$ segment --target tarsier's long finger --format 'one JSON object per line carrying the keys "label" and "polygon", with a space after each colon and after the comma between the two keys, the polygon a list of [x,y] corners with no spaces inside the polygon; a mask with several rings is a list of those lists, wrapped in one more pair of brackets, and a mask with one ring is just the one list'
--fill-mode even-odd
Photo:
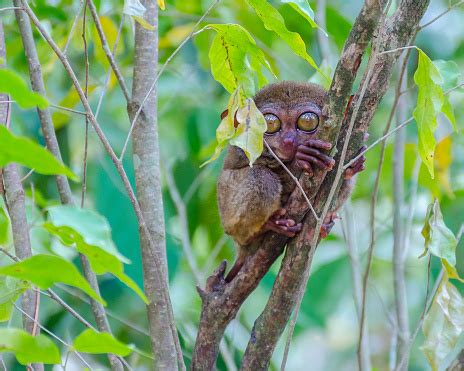
{"label": "tarsier's long finger", "polygon": [[310,147],[322,149],[329,150],[332,148],[332,144],[329,142],[324,141],[319,139],[310,139],[304,142],[305,145]]}
{"label": "tarsier's long finger", "polygon": [[305,161],[297,160],[296,164],[301,168],[310,176],[314,175],[313,174],[313,170],[312,167],[309,163]]}
{"label": "tarsier's long finger", "polygon": [[328,170],[332,170],[334,163],[326,163],[318,158],[299,152],[297,152],[296,157],[298,160],[302,160],[310,163],[320,168]]}
{"label": "tarsier's long finger", "polygon": [[302,153],[316,157],[320,159],[327,164],[334,166],[335,164],[335,160],[331,157],[320,151],[320,150],[303,145],[298,146],[298,151]]}

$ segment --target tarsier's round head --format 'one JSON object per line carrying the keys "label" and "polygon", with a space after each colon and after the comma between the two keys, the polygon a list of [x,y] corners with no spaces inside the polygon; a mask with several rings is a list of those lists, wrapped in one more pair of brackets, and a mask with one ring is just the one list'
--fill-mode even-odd
{"label": "tarsier's round head", "polygon": [[[257,107],[264,116],[267,123],[267,129],[264,138],[271,148],[282,161],[287,162],[292,160],[295,156],[298,145],[309,139],[315,138],[318,130],[323,120],[322,109],[327,97],[327,93],[321,86],[310,83],[304,83],[289,81],[285,81],[268,85],[259,91],[254,98]],[[263,154],[266,155],[266,148]]]}

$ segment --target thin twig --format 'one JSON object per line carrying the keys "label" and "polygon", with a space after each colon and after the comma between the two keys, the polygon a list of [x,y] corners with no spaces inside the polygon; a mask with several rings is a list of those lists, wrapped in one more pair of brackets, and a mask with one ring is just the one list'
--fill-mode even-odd
{"label": "thin twig", "polygon": [[77,357],[89,370],[93,370],[93,369],[90,365],[83,357],[80,353],[74,350],[73,350],[72,346],[63,340],[51,331],[46,328],[37,321],[35,321],[33,317],[30,316],[18,306],[14,303],[13,302],[14,307],[20,312],[36,323],[40,329],[51,336],[59,342],[75,353]]}
{"label": "thin twig", "polygon": [[53,104],[50,104],[50,107],[57,109],[62,110],[73,113],[86,116],[87,114],[88,113],[77,110],[66,107],[61,106]]}
{"label": "thin twig", "polygon": [[[89,71],[89,63],[88,48],[86,34],[86,23],[87,7],[90,0],[85,0],[85,3],[83,11],[82,34],[83,43],[84,49],[85,73],[84,95],[88,100]],[[84,149],[83,162],[83,172],[81,192],[81,200],[80,207],[83,208],[85,203],[85,199],[87,184],[87,170],[88,148],[89,124],[88,116],[86,114],[85,119]]]}
{"label": "thin twig", "polygon": [[280,159],[275,153],[267,142],[266,139],[262,139],[266,147],[271,154],[283,168],[289,175],[296,185],[301,192],[312,213],[313,213],[314,218],[318,221],[320,219],[307,195],[299,181],[288,168]]}
{"label": "thin twig", "polygon": [[464,1],[459,1],[459,2],[449,6],[447,9],[435,17],[431,20],[427,22],[423,25],[419,26],[419,30],[423,30],[422,29],[427,27],[442,17],[455,8],[460,6],[464,4]]}
{"label": "thin twig", "polygon": [[13,10],[22,10],[22,8],[20,7],[7,7],[3,8],[0,8],[0,12],[8,11]]}
{"label": "thin twig", "polygon": [[[103,99],[106,93],[108,85],[110,80],[111,74],[111,65],[108,70],[101,94],[99,99],[95,113],[95,117],[98,118]],[[124,13],[121,18],[121,20],[116,38],[115,43],[113,47],[112,56],[114,57],[116,53],[117,47],[118,46],[123,27],[125,18],[125,17]]]}
{"label": "thin twig", "polygon": [[[123,76],[120,70],[114,57],[115,52],[116,48],[111,52],[98,15],[97,10],[92,0],[88,0],[88,5],[98,33],[103,49],[113,71],[119,83],[121,89],[128,103],[130,102],[130,94],[126,84]],[[117,41],[115,45],[117,46]]]}
{"label": "thin twig", "polygon": [[[427,282],[427,287],[425,304],[419,320],[417,325],[409,340],[409,342],[407,346],[407,350],[404,354],[395,371],[400,370],[403,365],[406,361],[411,347],[421,328],[425,319],[425,317],[433,303],[436,294],[442,282],[443,278],[445,274],[445,270],[442,267],[436,280],[433,288],[431,291],[429,290],[430,278],[430,272],[431,256],[429,255],[428,265]],[[457,243],[458,245],[464,233],[464,222],[460,228],[456,236]]]}
{"label": "thin twig", "polygon": [[72,25],[70,30],[68,36],[66,43],[63,49],[63,54],[66,55],[67,55],[67,51],[74,33],[75,29],[77,25],[80,14],[84,6],[84,2],[87,0],[81,0]]}
{"label": "thin twig", "polygon": [[131,136],[136,122],[145,104],[149,98],[156,86],[158,80],[168,65],[181,49],[193,36],[197,34],[195,31],[196,29],[207,16],[221,0],[214,0],[213,2],[206,11],[203,15],[195,24],[192,29],[190,33],[179,45],[167,59],[158,72],[151,86],[139,107],[133,119],[121,153],[119,157],[119,162],[123,159]]}
{"label": "thin twig", "polygon": [[176,208],[179,219],[181,244],[190,269],[196,281],[196,284],[199,285],[202,277],[196,263],[190,239],[187,211],[174,179],[172,171],[172,166],[167,166],[165,170],[167,186],[168,190]]}
{"label": "thin twig", "polygon": [[[92,126],[116,168],[120,176],[132,205],[136,215],[139,227],[146,237],[153,250],[155,245],[147,226],[145,220],[131,184],[123,166],[117,157],[111,145],[95,117],[89,103],[86,98],[83,90],[68,60],[58,46],[45,29],[35,14],[26,2],[22,0],[25,11],[43,38],[47,42],[58,57],[69,76],[89,117],[89,120]],[[162,293],[164,299],[168,304],[168,311],[169,324],[172,336],[176,344],[176,349],[179,350],[180,346],[172,312],[172,304],[168,293],[164,290]],[[154,254],[154,265],[153,269],[154,273],[158,278],[159,282],[165,282],[164,278],[161,273],[163,266],[157,254]]]}

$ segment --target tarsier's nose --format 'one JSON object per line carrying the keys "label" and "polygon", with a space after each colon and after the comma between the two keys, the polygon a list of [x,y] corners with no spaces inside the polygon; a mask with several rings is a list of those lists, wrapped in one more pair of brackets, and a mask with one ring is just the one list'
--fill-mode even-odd
{"label": "tarsier's nose", "polygon": [[289,133],[283,137],[282,142],[280,154],[279,158],[280,157],[284,160],[291,160],[295,154],[297,145],[296,144],[296,136],[291,133]]}

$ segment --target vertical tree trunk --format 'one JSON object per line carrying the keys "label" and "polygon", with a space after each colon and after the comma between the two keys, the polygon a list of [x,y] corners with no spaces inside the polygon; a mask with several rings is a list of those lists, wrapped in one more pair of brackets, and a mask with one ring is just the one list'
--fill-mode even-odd
{"label": "vertical tree trunk", "polygon": [[[172,310],[168,297],[167,263],[166,256],[165,227],[161,183],[157,119],[157,95],[155,89],[146,102],[137,120],[132,134],[133,158],[135,172],[137,196],[149,234],[149,237],[141,227],[140,232],[145,291],[150,301],[148,308],[148,315],[152,345],[155,361],[156,370],[175,370],[183,364],[178,365],[178,359],[179,355],[176,349],[177,334],[172,331]],[[132,121],[154,81],[157,73],[158,49],[158,8],[154,0],[141,1],[146,8],[145,20],[154,26],[154,30],[148,30],[136,22],[135,31],[135,50],[134,71],[132,93],[132,101],[128,108],[129,115]],[[156,264],[155,260],[161,262],[160,272],[155,271]]]}
{"label": "vertical tree trunk", "polygon": [[[26,217],[25,200],[24,190],[21,183],[21,179],[19,169],[16,164],[9,164],[3,168],[2,175],[2,180],[7,202],[7,208],[11,223],[15,253],[19,259],[26,259],[32,255],[29,232],[29,228]],[[26,331],[34,335],[39,334],[39,329],[32,319],[36,317],[36,310],[38,314],[39,298],[39,294],[32,289],[25,291],[22,297],[22,306],[23,310],[26,314],[23,315],[23,326]],[[7,125],[8,121],[8,117],[11,113],[9,103],[4,103],[0,105],[0,124]],[[6,49],[4,39],[3,25],[0,20],[0,57],[4,62],[6,59]],[[43,364],[32,364],[34,370],[43,370]],[[0,101],[8,101],[8,96],[0,94]],[[0,64],[0,69],[6,66]]]}

